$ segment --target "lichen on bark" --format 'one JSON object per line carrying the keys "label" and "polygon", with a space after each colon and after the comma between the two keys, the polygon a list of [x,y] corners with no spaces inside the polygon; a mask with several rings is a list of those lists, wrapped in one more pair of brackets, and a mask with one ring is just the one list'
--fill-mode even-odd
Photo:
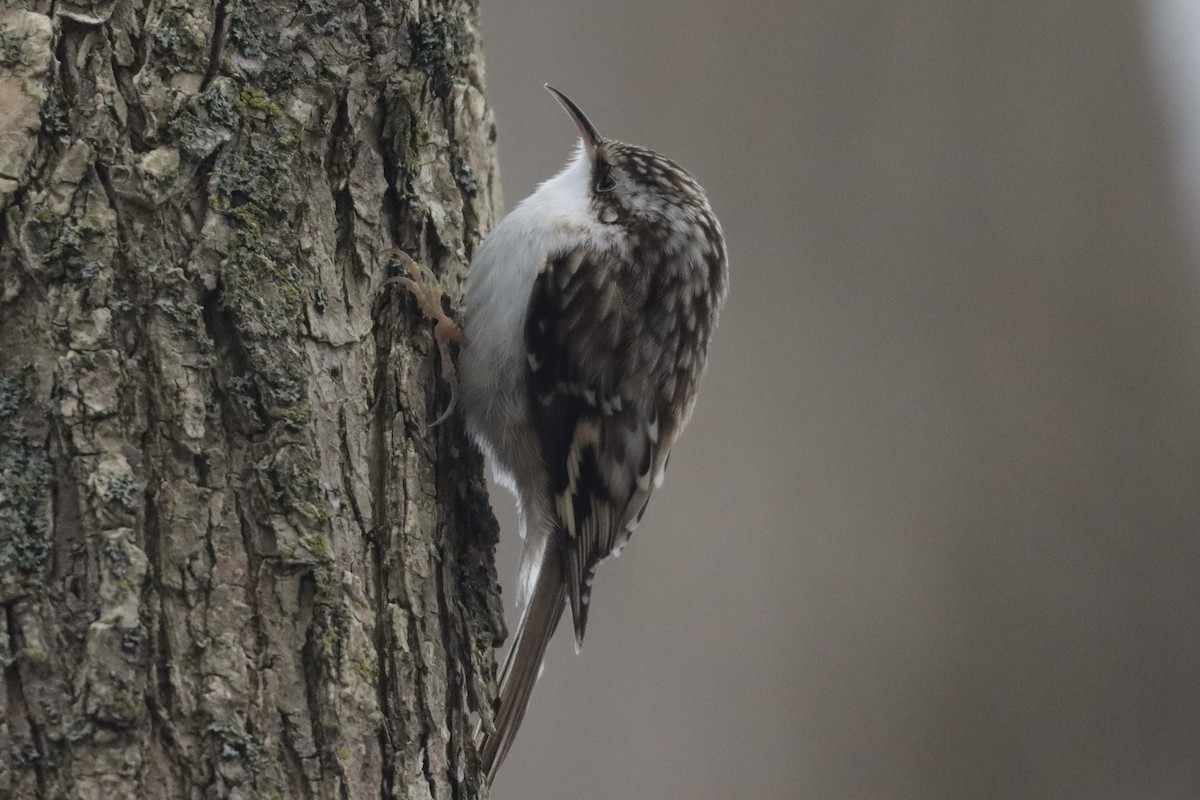
{"label": "lichen on bark", "polygon": [[497,532],[480,478],[481,462],[456,423],[426,427],[447,401],[426,322],[402,290],[385,287],[388,247],[401,247],[430,265],[455,298],[469,258],[496,214],[499,197],[474,7],[458,2],[307,2],[78,0],[25,3],[0,12],[0,97],[13,112],[0,121],[0,602],[0,752],[0,797],[467,798],[482,797],[469,740],[467,713],[491,696],[493,645],[504,635],[491,552]]}

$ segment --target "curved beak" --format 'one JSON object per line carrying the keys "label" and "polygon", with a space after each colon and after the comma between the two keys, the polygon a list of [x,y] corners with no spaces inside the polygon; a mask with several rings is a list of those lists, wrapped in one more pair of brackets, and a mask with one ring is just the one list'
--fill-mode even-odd
{"label": "curved beak", "polygon": [[551,92],[571,117],[578,129],[582,138],[590,159],[594,161],[597,147],[601,144],[602,138],[595,127],[577,105],[562,93],[548,84],[543,84],[547,90]]}

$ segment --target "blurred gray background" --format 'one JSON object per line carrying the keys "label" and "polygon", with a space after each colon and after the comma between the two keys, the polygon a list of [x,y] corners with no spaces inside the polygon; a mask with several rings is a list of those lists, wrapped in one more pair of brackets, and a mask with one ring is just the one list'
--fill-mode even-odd
{"label": "blurred gray background", "polygon": [[[889,2],[794,0],[762,3],[529,0],[481,4],[490,99],[497,115],[504,194],[510,208],[568,159],[575,129],[540,84],[550,80],[574,98],[605,134],[666,152],[702,181],[725,228],[732,260],[732,286],[693,423],[674,454],[667,481],[625,555],[599,572],[585,651],[576,658],[568,634],[555,641],[521,735],[492,793],[496,800],[535,798],[855,798],[1200,798],[1200,275],[1196,218],[1200,43],[1195,2]],[[508,542],[499,562],[510,598],[518,558],[510,498],[496,498]]]}

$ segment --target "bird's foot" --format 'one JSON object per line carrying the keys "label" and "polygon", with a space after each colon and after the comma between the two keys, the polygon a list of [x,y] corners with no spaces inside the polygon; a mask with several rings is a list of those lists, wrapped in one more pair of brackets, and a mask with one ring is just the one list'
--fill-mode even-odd
{"label": "bird's foot", "polygon": [[435,322],[433,334],[439,350],[442,368],[442,377],[451,388],[450,401],[446,409],[429,427],[435,426],[447,419],[455,408],[457,396],[457,377],[454,363],[449,350],[449,343],[454,342],[466,347],[469,340],[459,325],[446,314],[442,306],[442,288],[435,274],[426,266],[418,263],[402,250],[392,248],[385,255],[399,262],[407,274],[390,278],[383,283],[384,287],[396,283],[405,286],[414,296],[425,315]]}
{"label": "bird's foot", "polygon": [[384,282],[384,286],[394,283],[400,283],[409,289],[426,315],[435,322],[434,336],[440,341],[467,344],[467,337],[460,327],[444,312],[442,305],[442,289],[436,276],[429,267],[418,263],[402,250],[392,249],[385,254],[390,258],[397,260],[408,274],[391,278]]}

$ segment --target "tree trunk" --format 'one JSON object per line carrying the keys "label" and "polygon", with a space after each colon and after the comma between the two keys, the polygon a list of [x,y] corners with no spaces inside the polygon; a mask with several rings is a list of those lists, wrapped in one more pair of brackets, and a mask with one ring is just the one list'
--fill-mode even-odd
{"label": "tree trunk", "polygon": [[491,117],[485,103],[475,8],[468,2],[284,0],[37,0],[0,10],[0,667],[0,798],[480,798],[466,714],[493,691],[492,645],[504,635],[491,553],[496,534],[475,454],[456,423],[425,427],[448,403],[427,322],[402,288],[385,286],[388,246],[399,246],[436,270],[451,298],[498,202]]}

